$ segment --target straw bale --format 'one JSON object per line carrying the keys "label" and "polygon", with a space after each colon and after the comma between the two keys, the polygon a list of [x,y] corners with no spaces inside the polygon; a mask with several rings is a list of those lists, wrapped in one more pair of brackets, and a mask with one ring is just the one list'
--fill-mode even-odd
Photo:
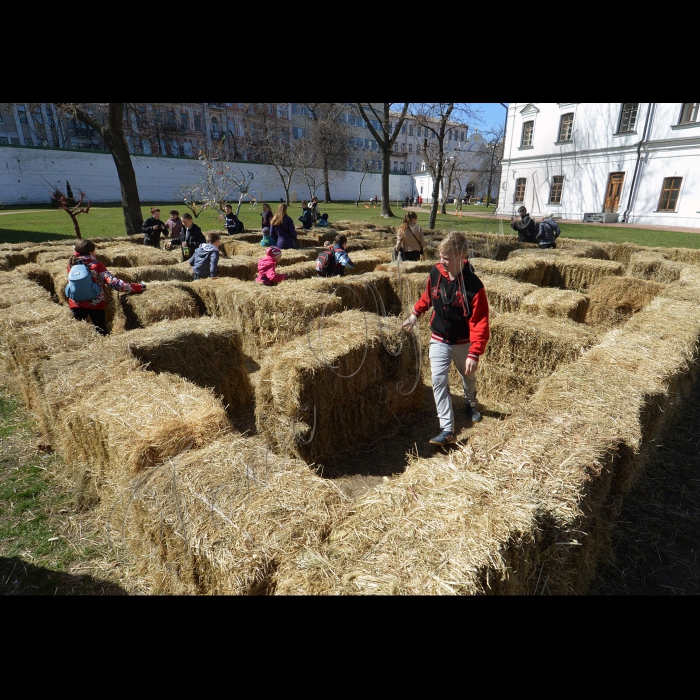
{"label": "straw bale", "polygon": [[609,327],[621,324],[634,314],[641,310],[665,288],[661,283],[625,277],[607,277],[602,279],[593,286],[589,293],[590,302],[586,315],[585,321],[590,325]]}
{"label": "straw bale", "polygon": [[542,281],[541,286],[555,287],[577,291],[584,293],[599,280],[608,276],[624,276],[626,267],[621,263],[610,260],[599,260],[573,257],[566,255],[560,256],[552,256]]}
{"label": "straw bale", "polygon": [[529,471],[502,468],[501,463],[490,460],[489,447],[492,453],[497,443],[482,445],[482,449],[473,449],[469,446],[429,459],[413,459],[404,474],[367,492],[353,507],[350,516],[336,523],[325,541],[285,560],[279,569],[276,593],[280,595],[438,595],[521,594],[529,591],[534,572],[533,561],[537,533],[534,526],[537,504],[534,488],[535,482]]}
{"label": "straw bale", "polygon": [[549,288],[538,288],[523,298],[519,308],[521,312],[534,315],[567,318],[579,323],[584,323],[589,304],[589,297],[574,291]]}
{"label": "straw bale", "polygon": [[382,272],[371,272],[360,276],[347,276],[294,281],[290,283],[304,290],[310,289],[317,292],[337,295],[342,301],[342,310],[358,309],[382,315],[400,315],[402,308],[401,302],[395,292],[389,274]]}
{"label": "straw bale", "polygon": [[373,272],[379,264],[386,263],[391,261],[391,250],[370,249],[368,250],[354,252],[351,257],[352,261],[356,267],[352,269],[346,267],[345,274],[362,274],[368,272]]}
{"label": "straw bale", "polygon": [[[309,462],[327,462],[336,452],[356,446],[360,441],[369,439],[385,428],[392,419],[417,409],[422,401],[422,392],[414,390],[419,370],[411,343],[400,330],[398,319],[386,319],[352,310],[317,320],[308,336],[291,341],[263,358],[256,393],[256,424],[259,432],[266,435],[278,451],[289,452]],[[348,424],[347,416],[353,416],[352,426]]]}
{"label": "straw bale", "polygon": [[184,281],[190,281],[193,277],[192,266],[189,265],[188,260],[170,265],[151,265],[132,267],[111,267],[110,272],[118,278],[130,283],[165,281],[177,280]]}
{"label": "straw bale", "polygon": [[664,283],[674,282],[680,279],[681,270],[683,269],[682,264],[668,260],[663,254],[659,253],[646,252],[644,253],[635,253],[631,255],[627,270],[628,276]]}
{"label": "straw bale", "polygon": [[345,514],[349,501],[333,483],[318,477],[302,463],[274,455],[260,439],[225,436],[202,449],[186,452],[151,470],[126,491],[111,519],[112,539],[119,550],[141,564],[156,593],[167,594],[250,595],[270,594],[274,591],[280,563],[320,544],[335,521]]}
{"label": "straw bale", "polygon": [[406,316],[410,315],[411,311],[425,289],[428,281],[428,272],[410,272],[404,273],[405,264],[397,269],[396,274],[390,274],[390,280],[394,293],[401,303],[402,313]]}
{"label": "straw bale", "polygon": [[222,238],[220,244],[220,252],[222,257],[245,256],[252,257],[257,259],[264,253],[265,249],[259,245],[260,236],[257,242],[249,242],[238,239]]}
{"label": "straw bale", "polygon": [[18,272],[32,282],[38,285],[51,294],[54,294],[54,285],[52,276],[46,268],[40,264],[34,263],[30,263],[17,268],[17,272]]}
{"label": "straw bale", "polygon": [[114,474],[122,475],[135,473],[153,466],[187,449],[205,446],[224,433],[230,431],[230,424],[220,400],[215,396],[212,390],[199,387],[177,375],[129,370],[98,386],[91,386],[78,402],[66,406],[61,415],[62,430],[70,434],[74,449],[78,451],[84,464],[90,465],[97,475]]}
{"label": "straw bale", "polygon": [[191,294],[168,283],[156,283],[148,284],[146,291],[140,294],[122,295],[121,300],[123,309],[127,319],[127,329],[144,328],[165,320],[171,320],[195,318],[199,316],[199,306]]}
{"label": "straw bale", "polygon": [[30,280],[20,272],[21,268],[8,272],[4,271],[0,272],[0,309],[4,309],[21,302],[44,301],[50,301],[50,293],[35,282]]}
{"label": "straw bale", "polygon": [[322,314],[333,314],[342,308],[342,300],[338,297],[310,290],[302,295],[293,293],[291,285],[286,282],[271,288],[260,284],[225,278],[217,280],[204,280],[188,283],[170,283],[191,292],[207,315],[228,319],[234,322],[241,333],[244,352],[255,358],[268,348],[279,345],[306,333],[309,322]]}
{"label": "straw bale", "polygon": [[20,250],[8,251],[0,252],[0,270],[9,271],[19,266],[32,262],[32,257],[28,249],[25,248]]}
{"label": "straw bale", "polygon": [[380,264],[375,268],[377,272],[389,272],[393,274],[407,274],[419,272],[428,274],[435,265],[435,260],[418,260],[420,261],[396,262],[389,262]]}
{"label": "straw bale", "polygon": [[4,336],[14,331],[17,327],[59,319],[65,322],[73,321],[72,315],[68,309],[51,301],[46,292],[37,285],[27,282],[42,293],[29,301],[22,301],[0,309],[0,335]]}
{"label": "straw bale", "polygon": [[700,250],[687,248],[667,248],[653,247],[648,249],[652,252],[656,252],[661,254],[666,258],[675,262],[695,264],[695,265],[700,264]]}
{"label": "straw bale", "polygon": [[[258,274],[257,260],[248,256],[233,256],[227,258],[219,257],[217,272],[218,277],[230,277],[252,282]],[[190,266],[191,271],[194,269]]]}
{"label": "straw bale", "polygon": [[290,280],[294,280],[309,279],[317,277],[315,265],[314,261],[308,260],[310,261],[299,262],[285,266],[283,273],[287,275]]}
{"label": "straw bale", "polygon": [[519,282],[507,276],[483,273],[478,275],[484,286],[491,312],[517,312],[528,295],[540,289],[537,285]]}
{"label": "straw bale", "polygon": [[[607,253],[609,260],[621,263],[625,265],[629,264],[631,256],[635,253],[648,251],[649,248],[632,243],[622,243],[600,242],[596,242],[595,245],[601,248]],[[578,241],[581,243],[590,243],[586,241]]]}
{"label": "straw bale", "polygon": [[560,238],[556,249],[539,249],[539,247],[518,248],[513,250],[508,257],[513,258],[524,256],[537,256],[546,259],[553,257],[563,256],[604,260],[609,260],[608,254],[604,249],[599,246],[591,244],[583,245],[571,245],[569,240],[563,246]]}
{"label": "straw bale", "polygon": [[115,245],[97,246],[94,253],[95,257],[107,267],[136,267],[152,265],[171,265],[180,262],[180,257],[176,251],[169,251],[145,245],[135,245],[131,243],[120,243]]}
{"label": "straw bale", "polygon": [[153,371],[159,373],[167,372],[179,375],[202,387],[210,387],[221,397],[224,404],[232,410],[237,410],[251,404],[253,397],[253,390],[246,370],[240,334],[232,322],[219,319],[204,317],[205,318],[162,321],[147,328],[135,330],[116,338],[113,342],[126,347],[128,352]]}
{"label": "straw bale", "polygon": [[552,261],[533,256],[522,256],[518,258],[510,258],[504,261],[497,261],[486,258],[477,258],[471,261],[478,276],[482,273],[504,275],[517,281],[542,286],[545,275],[552,267]]}
{"label": "straw bale", "polygon": [[661,294],[664,297],[682,300],[700,302],[700,270],[692,265],[683,265],[680,273],[680,277],[677,282],[667,285],[664,289]]}
{"label": "straw bale", "polygon": [[43,266],[56,260],[60,260],[67,264],[69,259],[74,253],[74,246],[73,245],[62,248],[56,247],[39,253],[36,257],[35,262]]}

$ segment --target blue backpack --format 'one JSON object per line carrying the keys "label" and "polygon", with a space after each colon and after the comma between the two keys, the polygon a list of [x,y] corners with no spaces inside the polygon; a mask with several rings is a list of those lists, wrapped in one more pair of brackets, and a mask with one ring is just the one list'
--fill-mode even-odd
{"label": "blue backpack", "polygon": [[93,281],[90,271],[86,265],[80,263],[74,265],[68,274],[68,284],[66,285],[65,292],[66,297],[76,302],[92,300],[98,297],[102,292],[102,287]]}

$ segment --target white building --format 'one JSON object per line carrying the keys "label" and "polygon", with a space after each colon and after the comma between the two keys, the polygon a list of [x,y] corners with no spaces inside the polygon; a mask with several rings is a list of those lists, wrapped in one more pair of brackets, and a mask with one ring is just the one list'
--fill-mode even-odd
{"label": "white building", "polygon": [[535,216],[551,210],[557,218],[588,221],[624,222],[650,225],[700,227],[700,103],[509,103],[497,214],[513,215],[522,203]]}

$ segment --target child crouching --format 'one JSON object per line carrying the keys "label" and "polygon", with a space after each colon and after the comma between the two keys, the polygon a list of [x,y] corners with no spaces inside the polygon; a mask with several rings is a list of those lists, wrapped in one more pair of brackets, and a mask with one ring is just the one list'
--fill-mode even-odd
{"label": "child crouching", "polygon": [[275,246],[271,246],[266,250],[266,254],[258,261],[258,274],[255,281],[266,286],[273,286],[279,284],[280,282],[288,279],[288,275],[276,273],[275,267],[280,263],[282,255],[282,250]]}

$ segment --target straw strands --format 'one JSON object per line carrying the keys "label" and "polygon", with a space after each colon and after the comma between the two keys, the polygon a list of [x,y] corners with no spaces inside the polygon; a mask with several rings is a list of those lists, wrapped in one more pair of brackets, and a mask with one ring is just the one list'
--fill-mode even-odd
{"label": "straw strands", "polygon": [[[393,419],[416,408],[422,400],[422,392],[414,390],[419,381],[419,367],[411,340],[400,330],[398,319],[384,319],[357,311],[347,311],[316,320],[308,336],[291,341],[262,359],[256,399],[256,424],[259,432],[265,434],[278,451],[295,455],[309,462],[323,462],[335,454],[375,435]],[[348,416],[353,416],[352,425],[348,424]]]}
{"label": "straw strands", "polygon": [[666,287],[660,283],[627,277],[607,277],[602,279],[593,286],[589,293],[590,301],[586,315],[585,322],[590,325],[604,327],[612,327],[625,322],[634,314],[640,311]]}
{"label": "straw strands", "polygon": [[245,357],[242,352],[240,333],[232,322],[219,319],[206,317],[195,319],[183,319],[175,321],[165,321],[119,336],[113,341],[117,347],[126,347],[129,353],[152,371],[159,373],[168,372],[179,375],[202,387],[210,387],[230,410],[236,410],[250,404],[253,398],[253,390],[245,368]]}
{"label": "straw strands", "polygon": [[177,252],[167,251],[147,245],[135,245],[131,243],[122,243],[115,245],[96,246],[95,257],[107,267],[136,267],[154,265],[171,265],[180,262],[180,257]]}
{"label": "straw strands", "polygon": [[676,282],[679,278],[684,265],[669,260],[659,253],[653,253],[635,253],[631,255],[627,271],[628,276],[664,283]]}
{"label": "straw strands", "polygon": [[579,323],[584,323],[589,303],[589,297],[574,291],[548,288],[538,288],[523,298],[519,308],[522,313],[544,316],[567,318]]}
{"label": "straw strands", "polygon": [[154,283],[149,284],[146,291],[139,294],[121,295],[121,304],[127,319],[127,329],[143,328],[165,320],[173,320],[199,317],[199,311],[197,303],[191,294],[168,283]]}
{"label": "straw strands", "polygon": [[271,452],[260,438],[231,435],[217,440],[202,449],[187,451],[155,468],[127,488],[111,513],[110,522],[111,539],[117,549],[144,567],[156,594],[260,595],[274,592],[279,564],[321,544],[334,522],[345,514],[349,502],[333,483],[318,477],[301,462],[282,458]]}

